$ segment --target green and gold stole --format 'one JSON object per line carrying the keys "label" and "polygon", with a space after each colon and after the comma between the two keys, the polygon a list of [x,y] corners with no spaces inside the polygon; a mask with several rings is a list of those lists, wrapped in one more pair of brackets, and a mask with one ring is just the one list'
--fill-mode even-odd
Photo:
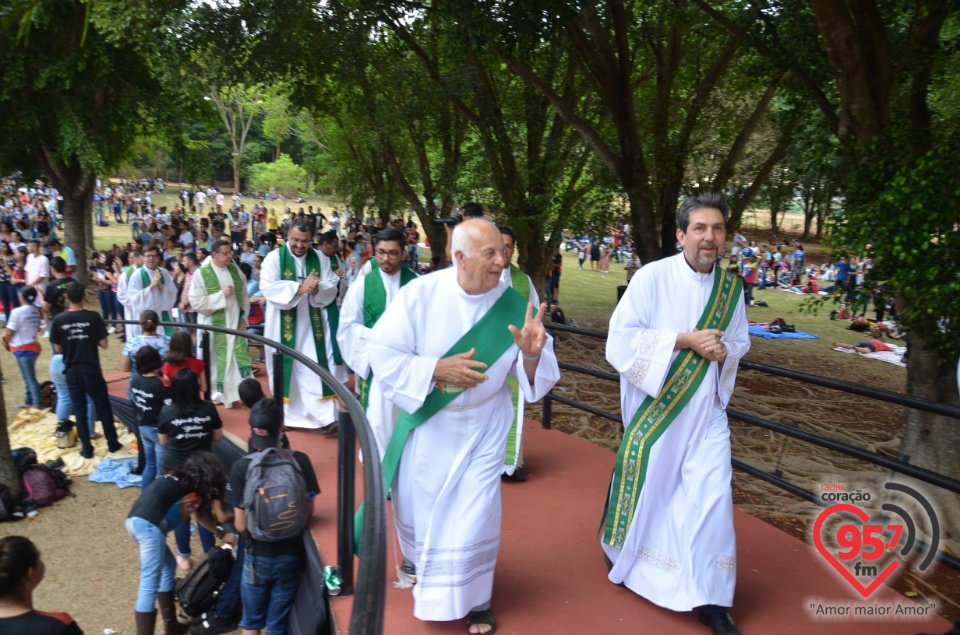
{"label": "green and gold stole", "polygon": [[[216,391],[223,393],[223,379],[228,371],[226,362],[227,350],[226,342],[227,335],[217,332],[213,332],[213,345],[216,356],[217,382]],[[241,377],[245,378],[252,375],[252,366],[246,339],[242,337],[235,337],[234,346],[234,355]],[[199,269],[207,295],[221,292],[221,285],[212,263],[208,263]],[[241,273],[237,266],[231,263],[228,268],[234,287],[234,297],[241,308],[246,294],[246,286]],[[230,325],[226,324],[226,309],[221,309],[214,312],[211,316],[213,326],[235,329],[239,327],[239,323]],[[245,317],[241,309],[240,314],[240,322]]]}
{"label": "green and gold stole", "polygon": [[[343,361],[336,337],[339,326],[339,281],[337,298],[326,307],[325,309],[330,327],[330,330],[333,335],[332,340],[332,351],[335,365],[342,365]],[[340,268],[339,257],[335,255],[329,258],[332,271],[335,272]]]}
{"label": "green and gold stole", "polygon": [[[515,343],[507,325],[513,324],[519,329],[523,328],[528,300],[512,289],[507,289],[496,302],[467,333],[462,336],[443,356],[445,358],[468,351],[472,348],[476,349],[473,359],[483,362],[489,368]],[[384,456],[382,467],[385,491],[389,491],[396,476],[404,447],[411,432],[439,412],[460,395],[463,391],[438,383],[427,397],[421,407],[414,414],[401,411]],[[359,542],[363,520],[363,504],[355,515],[355,550],[359,555]]]}
{"label": "green and gold stole", "polygon": [[[152,281],[148,270],[145,266],[140,267],[141,275],[141,283],[144,290],[148,289]],[[168,310],[162,310],[160,316],[162,322],[172,322],[172,319]],[[174,332],[174,327],[169,326],[164,327],[164,331],[167,336],[172,336]],[[161,281],[160,286],[163,286],[162,270],[158,267],[157,271],[161,271]],[[138,321],[140,316],[135,316]]]}
{"label": "green and gold stole", "polygon": [[[522,437],[522,422],[519,417],[521,402],[520,390],[518,380],[512,375],[508,375],[508,383],[510,387],[515,414],[513,423],[507,437],[507,444],[504,465],[508,467],[514,467],[519,464],[520,456],[520,437]],[[530,278],[516,266],[510,263],[511,286],[515,290],[529,302],[530,288]]]}
{"label": "green and gold stole", "polygon": [[[651,448],[662,435],[695,394],[710,368],[711,363],[690,348],[679,353],[669,368],[665,384],[657,398],[649,396],[643,401],[625,432],[618,452],[604,514],[603,543],[622,549],[626,533],[631,524],[645,479]],[[697,330],[710,329],[725,329],[731,320],[742,285],[741,279],[716,266],[714,273],[714,282],[710,297],[696,326]]]}
{"label": "green and gold stole", "polygon": [[[321,308],[310,305],[308,297],[304,299],[307,303],[315,346],[317,362],[323,369],[329,370],[326,352],[324,331]],[[298,305],[286,310],[281,310],[281,344],[296,350]],[[295,259],[287,246],[279,250],[281,281],[298,281]],[[319,257],[314,249],[308,247],[304,260],[305,266],[304,277],[312,275],[321,276],[321,265]],[[294,359],[286,354],[283,358],[284,380],[284,403],[289,403],[290,388],[292,379]],[[336,399],[335,392],[324,382],[322,389],[323,399]]]}
{"label": "green and gold stole", "polygon": [[[363,304],[364,326],[368,328],[372,328],[386,309],[386,289],[381,276],[379,265],[375,259],[370,259],[371,270],[364,278],[364,300]],[[356,376],[358,398],[365,411],[369,405],[369,391],[373,376],[373,372],[371,368],[366,379]],[[400,272],[400,288],[418,276],[408,267],[407,262],[402,262]]]}

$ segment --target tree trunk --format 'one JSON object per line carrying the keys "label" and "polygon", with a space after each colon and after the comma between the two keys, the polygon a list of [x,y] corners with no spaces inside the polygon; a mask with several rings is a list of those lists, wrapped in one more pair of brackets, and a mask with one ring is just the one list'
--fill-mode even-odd
{"label": "tree trunk", "polygon": [[833,193],[833,189],[832,187],[828,189],[826,203],[818,210],[816,225],[816,238],[818,241],[822,239],[823,235],[823,230],[826,218],[829,216],[832,205]]}
{"label": "tree trunk", "polygon": [[95,174],[85,174],[78,165],[67,165],[54,161],[52,153],[43,145],[38,153],[38,158],[52,184],[60,192],[64,199],[63,220],[63,243],[74,250],[77,261],[77,267],[74,277],[85,285],[89,282],[89,273],[87,269],[88,245],[92,245],[92,219],[93,197],[96,180]]}
{"label": "tree trunk", "polygon": [[[632,226],[631,231],[633,240],[641,260],[645,264],[659,260],[663,255],[660,243],[660,237],[653,216],[654,203],[651,196],[647,195],[643,187],[639,185],[626,189],[628,199]],[[675,238],[671,238],[671,247],[675,242]]]}
{"label": "tree trunk", "polygon": [[7,426],[7,416],[2,382],[0,385],[0,483],[6,484],[10,488],[12,496],[18,501],[23,497],[23,493],[21,481],[19,474],[12,457]]}

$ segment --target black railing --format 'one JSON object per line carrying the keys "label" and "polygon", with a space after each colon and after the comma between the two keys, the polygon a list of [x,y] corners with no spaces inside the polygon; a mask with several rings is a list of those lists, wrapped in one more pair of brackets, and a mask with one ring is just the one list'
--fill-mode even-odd
{"label": "black railing", "polygon": [[[364,411],[354,395],[328,371],[300,352],[260,335],[221,327],[183,322],[161,322],[160,327],[190,328],[204,331],[201,346],[208,369],[210,362],[209,332],[238,336],[274,349],[273,358],[267,362],[274,364],[273,393],[281,396],[283,383],[283,357],[288,356],[305,366],[330,387],[346,406],[346,412],[341,411],[339,438],[337,522],[337,564],[342,577],[341,596],[354,595],[349,631],[350,635],[381,635],[383,628],[386,576],[386,500],[378,452]],[[363,454],[364,500],[365,511],[360,540],[363,555],[356,576],[354,555],[355,449],[357,438]],[[140,325],[135,321],[107,320],[108,325]]]}
{"label": "black railing", "polygon": [[[922,481],[940,489],[960,494],[960,481],[949,476],[909,464],[906,459],[886,456],[845,443],[756,416],[728,409],[727,413],[730,417],[750,425],[786,435],[799,440],[850,456]],[[741,368],[792,379],[844,392],[950,417],[960,419],[960,408],[920,399],[899,393],[882,390],[753,361],[740,360]],[[779,470],[772,473],[735,459],[731,465],[736,469],[773,485],[805,500],[824,506],[828,504],[814,493],[783,478]],[[550,429],[553,415],[553,402],[569,406],[602,418],[622,422],[622,416],[574,400],[551,391],[543,399],[543,428]],[[606,340],[608,333],[557,324],[544,323],[548,330]],[[561,362],[561,369],[586,375],[610,382],[619,382],[619,375]],[[946,552],[939,552],[938,558],[955,569],[960,569],[960,559]]]}

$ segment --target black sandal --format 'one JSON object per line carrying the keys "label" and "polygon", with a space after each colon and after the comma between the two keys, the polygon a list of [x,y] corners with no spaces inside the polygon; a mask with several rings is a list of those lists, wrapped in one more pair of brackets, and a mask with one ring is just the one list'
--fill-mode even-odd
{"label": "black sandal", "polygon": [[496,622],[492,613],[488,608],[483,610],[468,612],[467,619],[468,633],[475,635],[469,629],[474,626],[483,625],[487,625],[491,627],[490,630],[481,635],[493,635],[496,631]]}

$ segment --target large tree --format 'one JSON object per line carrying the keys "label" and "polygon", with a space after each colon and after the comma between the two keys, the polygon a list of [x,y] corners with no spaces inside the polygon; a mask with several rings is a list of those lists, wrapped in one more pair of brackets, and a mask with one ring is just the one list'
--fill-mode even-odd
{"label": "large tree", "polygon": [[[908,330],[908,391],[911,395],[956,406],[960,405],[956,377],[956,362],[960,349],[960,279],[956,276],[960,268],[960,220],[954,203],[960,177],[955,87],[960,58],[955,43],[958,26],[958,3],[945,0],[915,0],[906,4],[876,0],[786,0],[775,3],[756,1],[721,7],[706,0],[694,0],[699,7],[740,40],[797,77],[847,155],[849,172],[843,180],[845,204],[837,213],[836,246],[874,257],[874,266],[867,276],[867,285],[882,285],[886,293],[895,295],[901,321]],[[960,479],[960,427],[954,419],[907,409],[900,452],[915,463]],[[954,533],[960,525],[960,514],[955,501],[944,506]]]}
{"label": "large tree", "polygon": [[41,2],[15,3],[15,10],[5,16],[0,36],[0,126],[4,131],[4,141],[0,146],[0,171],[44,174],[64,199],[64,241],[78,254],[77,278],[87,281],[86,255],[92,243],[92,199],[97,174],[105,174],[122,162],[145,119],[151,103],[159,100],[159,85],[143,52],[133,45],[133,38],[119,38],[120,16],[103,8],[102,4],[75,0],[45,0]]}

